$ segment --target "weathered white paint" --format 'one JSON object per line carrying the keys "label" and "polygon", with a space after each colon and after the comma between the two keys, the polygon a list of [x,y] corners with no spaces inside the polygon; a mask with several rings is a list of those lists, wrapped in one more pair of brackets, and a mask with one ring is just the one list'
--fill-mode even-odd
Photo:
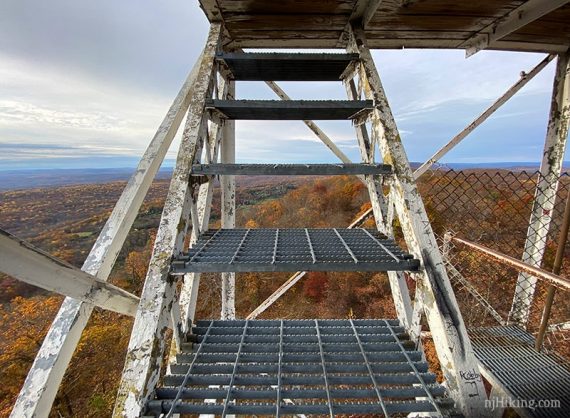
{"label": "weathered white paint", "polygon": [[117,417],[137,417],[141,415],[146,402],[151,395],[159,379],[165,344],[165,335],[170,319],[170,311],[176,295],[176,285],[174,277],[169,274],[171,258],[183,249],[184,240],[189,224],[190,195],[195,191],[189,189],[190,166],[200,158],[202,144],[207,131],[207,119],[204,112],[205,100],[211,96],[215,54],[219,44],[221,32],[221,24],[212,24],[193,87],[188,115],[176,163],[158,230],[140,303],[133,327],[120,386],[113,415]]}
{"label": "weathered white paint", "polygon": [[568,3],[570,0],[528,0],[517,8],[497,20],[463,43],[469,46],[466,52],[468,57],[488,47],[495,46],[496,42],[519,29]]}
{"label": "weathered white paint", "polygon": [[420,269],[415,275],[417,285],[423,294],[423,305],[450,394],[455,399],[457,407],[467,416],[485,416],[484,402],[486,395],[470,341],[455,297],[444,267],[441,255],[419,192],[392,113],[374,62],[367,44],[366,37],[361,27],[353,26],[353,38],[349,44],[348,52],[359,52],[364,72],[362,82],[367,99],[374,99],[375,105],[372,134],[377,142],[385,163],[393,166],[393,174],[391,197],[394,201],[395,208],[409,251],[422,262]]}
{"label": "weathered white paint", "polygon": [[[103,280],[107,279],[148,190],[176,133],[190,102],[190,90],[199,68],[195,66],[188,76],[140,161],[135,172],[130,179],[93,247],[83,265],[82,270]],[[16,401],[11,417],[17,418],[26,417],[47,417],[62,379],[92,311],[93,306],[71,298],[66,298],[63,303],[46,336],[25,381],[22,389]]]}
{"label": "weathered white paint", "polygon": [[[392,295],[398,319],[408,328],[411,324],[412,306],[411,300],[403,272],[388,271],[388,276]],[[388,223],[383,212],[384,202],[384,197],[382,187],[377,176],[364,175],[365,181],[368,191],[376,226],[379,231],[384,234],[391,237],[393,236],[393,230],[392,223]],[[371,141],[365,124],[355,125],[355,129],[362,163],[376,163],[375,158],[376,149],[375,144]],[[359,89],[357,89],[353,79],[348,79],[344,81],[349,100],[358,100],[360,96]],[[377,115],[373,113],[373,119]],[[380,123],[377,119],[376,123]]]}
{"label": "weathered white paint", "polygon": [[[194,319],[200,282],[200,273],[189,273],[184,275],[184,279],[179,300],[181,308],[181,312],[182,330],[184,334],[188,332]],[[199,220],[200,232],[206,231],[209,226],[212,199],[213,195],[215,178],[212,176],[207,183],[200,185],[197,202],[197,215]],[[206,147],[207,157],[207,161],[212,163],[218,161],[218,157],[223,130],[223,125],[225,121],[221,120],[219,125],[218,123],[213,124],[208,137],[208,147]],[[222,78],[218,87],[218,97],[221,99],[227,99],[228,84],[224,78]],[[193,230],[190,240],[190,245],[196,242],[198,235],[197,231]]]}
{"label": "weathered white paint", "polygon": [[[222,205],[221,216],[221,227],[227,229],[235,228],[236,193],[235,186],[235,176],[231,175],[221,175],[220,180]],[[221,274],[222,280],[221,305],[221,319],[235,319],[235,282],[236,274],[232,272]],[[227,120],[223,129],[223,136],[221,146],[221,163],[235,163],[235,122],[232,120]],[[235,98],[235,81],[231,80],[229,83],[228,94],[230,98]]]}
{"label": "weathered white paint", "polygon": [[[546,246],[547,237],[550,227],[558,186],[558,181],[561,173],[567,141],[570,116],[570,56],[568,52],[558,57],[557,66],[554,80],[549,119],[540,171],[540,175],[537,186],[522,261],[533,266],[540,267]],[[525,326],[528,319],[536,285],[536,278],[526,273],[521,273],[518,278],[510,314],[509,321]]]}
{"label": "weathered white paint", "polygon": [[[377,180],[376,176],[364,175],[364,183],[367,187],[377,229],[384,234],[387,234],[384,216],[382,212],[383,195],[382,186]],[[365,124],[354,125],[357,138],[362,163],[375,164],[375,147],[371,142]],[[344,82],[349,100],[359,100],[354,81],[351,79]]]}
{"label": "weathered white paint", "polygon": [[416,179],[427,171],[438,161],[450,151],[479,126],[512,97],[554,59],[555,55],[548,55],[535,67],[528,73],[522,71],[520,79],[480,115],[455,136],[417,169],[413,174]]}
{"label": "weathered white paint", "polygon": [[112,311],[131,316],[135,316],[139,298],[122,289],[101,280],[67,263],[0,229],[0,271],[22,281],[52,292],[58,293]]}

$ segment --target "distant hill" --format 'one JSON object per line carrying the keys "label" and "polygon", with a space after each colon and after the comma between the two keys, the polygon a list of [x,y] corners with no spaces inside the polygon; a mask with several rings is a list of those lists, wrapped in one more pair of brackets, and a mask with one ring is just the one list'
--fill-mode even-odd
{"label": "distant hill", "polygon": [[[0,171],[0,190],[11,190],[44,187],[53,187],[76,184],[95,184],[116,181],[125,181],[131,176],[135,169],[129,168],[89,168],[67,169],[25,169]],[[448,163],[440,165],[442,169],[464,170],[469,169],[505,169],[515,171],[525,170],[530,171],[538,170],[540,165],[538,162],[494,162],[492,163]],[[157,178],[162,179],[170,178],[172,167],[165,167],[159,171]],[[262,179],[240,178],[240,184],[249,183],[257,184]],[[421,163],[411,162],[413,168],[419,167]],[[570,162],[564,164],[565,169],[570,169]],[[267,183],[267,177],[262,182]]]}
{"label": "distant hill", "polygon": [[[0,171],[0,190],[8,190],[32,188],[45,187],[52,187],[75,184],[92,184],[105,183],[115,181],[127,180],[134,173],[134,168],[103,168],[99,169],[85,168],[80,169],[58,169],[16,170]],[[171,168],[159,170],[158,178],[169,178],[171,173]]]}

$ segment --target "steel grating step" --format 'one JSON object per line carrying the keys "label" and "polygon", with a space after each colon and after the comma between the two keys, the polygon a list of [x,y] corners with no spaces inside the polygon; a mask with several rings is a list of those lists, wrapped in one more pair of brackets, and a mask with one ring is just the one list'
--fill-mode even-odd
{"label": "steel grating step", "polygon": [[359,228],[351,229],[302,229],[222,229],[208,231],[201,235],[193,246],[188,252],[177,257],[172,264],[172,273],[181,275],[190,272],[229,272],[280,271],[294,272],[299,271],[410,271],[418,269],[419,261],[401,250],[392,239],[388,239],[377,231]]}
{"label": "steel grating step", "polygon": [[217,60],[225,62],[236,80],[257,81],[338,81],[349,65],[359,59],[359,54],[319,53],[218,53]]}
{"label": "steel grating step", "polygon": [[392,166],[383,164],[279,164],[221,164],[197,164],[192,166],[192,174],[195,175],[388,175],[392,173]]}
{"label": "steel grating step", "polygon": [[342,120],[353,119],[368,114],[373,108],[373,100],[324,100],[320,101],[308,100],[230,100],[208,99],[206,103],[206,109],[218,113],[222,118],[242,120]]}
{"label": "steel grating step", "polygon": [[[537,352],[534,348],[534,337],[518,326],[499,326],[469,329],[469,333],[476,356],[485,371],[493,377],[512,399],[524,400],[527,405],[535,406],[526,410],[526,416],[539,417],[570,417],[570,361],[553,353]],[[546,402],[551,404],[550,400],[556,400],[560,402],[559,407],[542,407]]]}
{"label": "steel grating step", "polygon": [[[147,403],[147,414],[185,413],[226,415],[231,414],[253,414],[279,416],[294,414],[354,414],[439,413],[453,406],[444,387],[438,384],[434,374],[430,373],[422,353],[415,350],[399,322],[394,320],[258,320],[198,321],[192,329],[194,343],[184,343],[181,347],[182,351],[155,393],[156,398]],[[259,337],[271,337],[271,343],[245,343]],[[388,344],[391,351],[376,351],[374,345]],[[251,344],[265,348],[261,351],[248,352]],[[318,344],[307,343],[307,337],[315,337]],[[291,347],[297,347],[294,353],[288,353]],[[235,344],[235,335],[240,337],[239,343]],[[224,347],[224,352],[218,352],[218,347]],[[225,338],[230,343],[219,343]],[[314,345],[320,347],[315,353]]]}

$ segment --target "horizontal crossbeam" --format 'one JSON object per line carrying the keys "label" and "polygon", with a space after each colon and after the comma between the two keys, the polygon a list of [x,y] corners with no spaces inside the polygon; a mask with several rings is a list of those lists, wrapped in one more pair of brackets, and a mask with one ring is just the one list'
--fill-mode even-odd
{"label": "horizontal crossbeam", "polygon": [[206,102],[206,109],[216,112],[220,117],[230,119],[251,120],[346,120],[364,116],[373,109],[373,100],[325,100],[321,101],[309,100],[223,100],[211,99]]}
{"label": "horizontal crossbeam", "polygon": [[111,284],[105,282],[35,247],[31,244],[16,237],[5,231],[0,229],[0,271],[26,283],[109,310],[134,317],[139,302],[139,298]]}
{"label": "horizontal crossbeam", "polygon": [[392,172],[391,166],[383,164],[342,164],[337,164],[200,164],[192,166],[192,175],[365,175],[387,175]]}

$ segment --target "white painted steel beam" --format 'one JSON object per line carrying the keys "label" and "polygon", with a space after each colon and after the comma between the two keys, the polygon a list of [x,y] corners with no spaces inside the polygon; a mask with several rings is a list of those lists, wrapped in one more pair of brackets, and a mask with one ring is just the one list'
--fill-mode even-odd
{"label": "white painted steel beam", "polygon": [[[403,272],[388,271],[388,276],[395,307],[398,318],[408,329],[411,324],[412,306],[411,300]],[[384,234],[391,237],[393,236],[393,231],[392,222],[388,223],[383,212],[384,196],[381,184],[375,181],[375,176],[364,176],[377,229]],[[355,125],[355,127],[362,163],[375,163],[375,158],[376,148],[375,143],[376,137],[371,140],[365,124]],[[357,88],[353,79],[350,76],[345,82],[347,95],[350,100],[356,100],[360,98]],[[372,113],[373,123],[380,123],[376,113]]]}
{"label": "white painted steel beam", "polygon": [[365,77],[362,81],[367,99],[375,99],[375,116],[381,123],[373,123],[373,133],[379,142],[379,147],[385,163],[393,166],[394,174],[392,179],[391,196],[409,251],[422,262],[421,268],[415,275],[417,285],[423,294],[424,308],[448,388],[459,410],[467,416],[485,416],[484,402],[486,395],[481,376],[478,372],[476,359],[436,241],[420,195],[392,113],[362,28],[353,26],[353,38],[349,44],[348,52],[359,52]]}
{"label": "white painted steel beam", "polygon": [[498,41],[521,28],[555,10],[570,2],[570,0],[529,0],[524,3],[504,16],[482,30],[463,43],[468,46],[466,53],[468,57],[482,50],[492,46]]}
{"label": "white painted steel beam", "polygon": [[[235,179],[235,175],[220,175],[221,199],[221,227],[225,229],[235,228],[236,193]],[[231,272],[227,273],[222,273],[221,310],[220,319],[235,319],[235,285],[236,273]],[[235,121],[231,120],[227,120],[223,129],[221,148],[221,163],[235,163]],[[228,94],[231,98],[235,97],[235,81],[232,80],[228,82],[229,85]]]}
{"label": "white painted steel beam", "polygon": [[176,163],[158,230],[140,302],[127,352],[126,360],[113,414],[116,417],[139,417],[142,413],[146,402],[152,394],[160,376],[165,346],[165,336],[170,318],[171,307],[176,297],[176,287],[175,278],[169,274],[171,257],[183,250],[184,241],[190,221],[191,194],[197,192],[189,183],[191,166],[200,159],[202,144],[207,133],[207,121],[204,110],[206,99],[210,97],[213,89],[212,83],[215,66],[215,56],[221,37],[221,25],[216,23],[211,25],[205,48],[199,64],[199,69],[193,85],[188,115]]}
{"label": "white painted steel beam", "polygon": [[[184,276],[184,280],[181,291],[179,301],[181,308],[181,313],[182,331],[184,334],[188,332],[194,320],[200,283],[200,273],[189,273]],[[190,240],[190,246],[198,240],[199,233],[206,231],[209,227],[212,199],[213,195],[215,178],[212,176],[207,183],[200,185],[197,200],[197,212],[199,227],[199,231],[193,229]],[[213,124],[208,137],[208,146],[209,152],[206,156],[206,160],[210,162],[217,162],[222,138],[224,120],[220,120],[218,123]],[[225,78],[221,78],[218,88],[218,97],[221,99],[230,99],[227,94],[228,92],[228,84]]]}
{"label": "white painted steel beam", "polygon": [[0,271],[26,283],[79,300],[98,307],[131,316],[135,316],[139,298],[122,289],[101,280],[67,263],[0,229]]}
{"label": "white painted steel beam", "polygon": [[[179,127],[181,121],[190,103],[190,90],[197,73],[196,65],[188,76],[140,161],[135,172],[131,177],[83,265],[82,270],[103,280],[107,279],[149,188]],[[11,414],[12,418],[33,417],[39,418],[48,416],[61,381],[93,309],[91,305],[66,297],[46,336],[25,381]]]}
{"label": "white painted steel beam", "polygon": [[548,55],[535,67],[528,73],[522,72],[519,80],[512,86],[489,107],[480,115],[455,136],[417,169],[415,170],[414,175],[416,179],[427,171],[438,161],[442,158],[472,132],[493,114],[543,69],[556,57],[553,55]]}
{"label": "white painted steel beam", "polygon": [[[557,194],[559,178],[561,174],[567,142],[570,119],[570,53],[558,56],[557,66],[553,86],[552,98],[549,119],[539,177],[532,209],[522,261],[536,267],[540,267],[543,258],[552,219],[552,214]],[[525,273],[521,273],[518,278],[510,314],[509,321],[525,326],[528,320],[536,286],[537,278]]]}

